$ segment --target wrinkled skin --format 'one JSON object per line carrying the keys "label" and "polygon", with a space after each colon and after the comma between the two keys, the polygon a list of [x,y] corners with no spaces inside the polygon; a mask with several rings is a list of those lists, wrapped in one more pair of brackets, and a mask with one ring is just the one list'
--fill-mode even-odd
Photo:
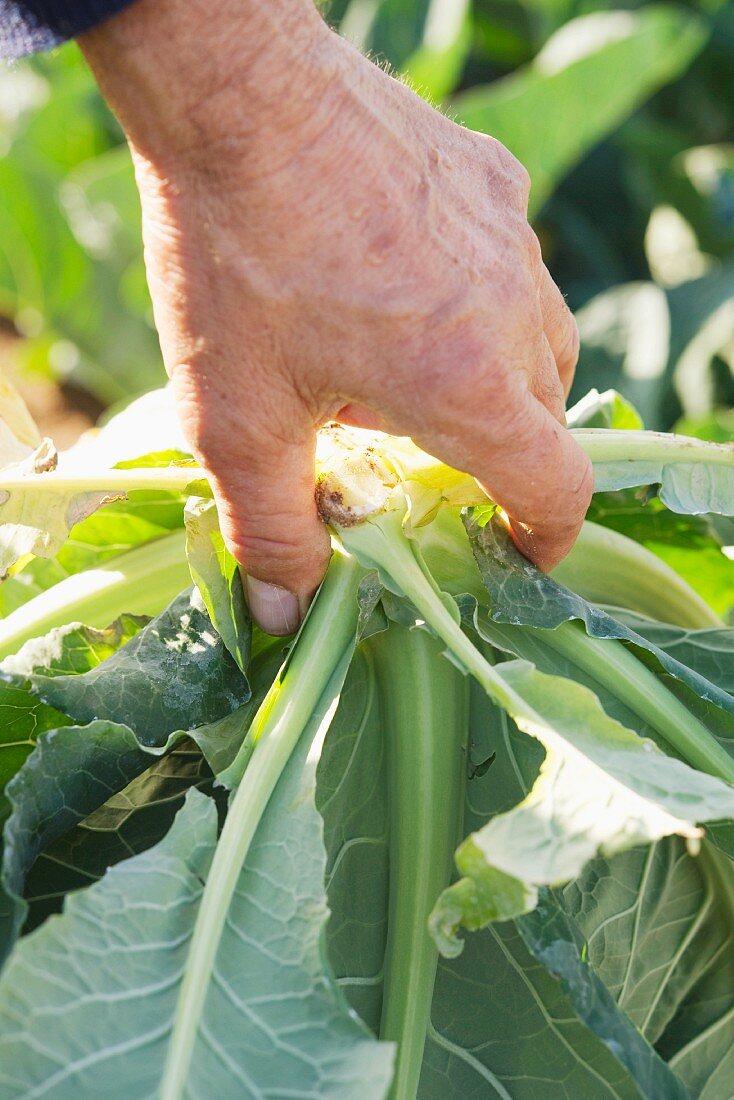
{"label": "wrinkled skin", "polygon": [[541,568],[550,569],[572,548],[594,484],[589,462],[564,427],[564,404],[578,356],[576,325],[542,261],[538,241],[526,221],[528,174],[501,144],[450,121],[327,29],[307,0],[226,0],[213,11],[200,0],[140,0],[82,40],[83,48],[131,143],[142,204],[146,263],[161,344],[187,439],[212,478],[226,540],[246,572],[253,615],[274,634],[295,628],[326,568],[330,543],[314,504],[314,441],[316,428],[329,418],[410,436],[443,461],[472,473],[505,510],[516,542]]}

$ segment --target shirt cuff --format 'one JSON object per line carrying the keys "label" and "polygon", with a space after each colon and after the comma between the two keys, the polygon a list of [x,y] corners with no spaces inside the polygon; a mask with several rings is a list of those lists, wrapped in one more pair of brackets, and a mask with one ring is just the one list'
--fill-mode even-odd
{"label": "shirt cuff", "polygon": [[25,0],[0,0],[0,58],[15,58],[50,49],[80,34],[127,7],[131,0]]}

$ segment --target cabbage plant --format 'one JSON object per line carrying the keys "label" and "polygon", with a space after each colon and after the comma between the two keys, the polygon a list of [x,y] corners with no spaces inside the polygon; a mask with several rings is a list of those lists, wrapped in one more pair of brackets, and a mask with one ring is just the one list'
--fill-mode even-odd
{"label": "cabbage plant", "polygon": [[[239,572],[223,543],[208,482],[176,432],[166,390],[147,396],[66,455],[57,456],[12,393],[0,393],[0,725],[3,843],[0,877],[0,1098],[286,1098],[293,1100],[393,1100],[631,1098],[730,1100],[734,1066],[734,632],[699,590],[687,547],[720,557],[724,576],[734,508],[734,452],[730,447],[642,430],[634,412],[614,394],[590,394],[571,414],[572,429],[593,462],[598,493],[575,551],[548,577],[517,553],[495,508],[472,479],[422,453],[410,441],[330,426],[320,434],[316,496],[334,545],[330,567],[299,634],[288,640],[269,638],[250,622]],[[657,541],[680,549],[679,571],[648,547]]]}

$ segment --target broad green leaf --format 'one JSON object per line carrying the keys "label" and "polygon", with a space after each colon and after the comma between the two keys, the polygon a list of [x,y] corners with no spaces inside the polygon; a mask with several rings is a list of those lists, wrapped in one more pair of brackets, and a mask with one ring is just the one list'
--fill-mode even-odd
{"label": "broad green leaf", "polygon": [[7,955],[19,933],[27,911],[27,905],[22,896],[26,877],[38,854],[48,845],[80,822],[126,786],[149,766],[151,760],[128,727],[106,721],[95,721],[86,727],[67,726],[44,733],[23,766],[8,785],[6,792],[11,812],[4,825],[2,863],[0,874],[0,958]]}
{"label": "broad green leaf", "polygon": [[[667,838],[652,845],[619,853],[609,859],[598,859],[589,864],[581,877],[563,891],[564,907],[586,941],[583,957],[592,984],[596,975],[610,991],[621,1009],[666,1060],[686,1040],[720,1018],[709,1039],[693,1048],[698,1050],[700,1075],[697,1086],[712,1073],[712,1084],[719,1076],[718,1067],[732,1040],[732,983],[732,865],[704,840],[699,855],[691,856],[680,838]],[[474,695],[473,729],[483,736],[481,752],[495,751],[496,760],[485,777],[469,783],[468,796],[472,810],[467,819],[470,828],[478,829],[492,816],[507,810],[530,790],[538,767],[538,744],[520,732],[504,714],[490,705],[477,689]],[[692,1020],[682,1039],[678,1039],[677,1023],[686,1014]],[[584,997],[574,1006],[581,1016],[595,1001]],[[727,1093],[713,1088],[710,1100],[723,1100]],[[690,1075],[684,1078],[693,1095],[700,1094]],[[467,940],[465,951],[477,952],[474,935]],[[530,914],[516,923],[525,936]],[[499,934],[506,926],[497,924],[488,930]],[[651,1095],[667,1096],[665,1089]]]}
{"label": "broad green leaf", "polygon": [[[7,955],[26,915],[26,906],[22,896],[25,878],[40,850],[121,789],[150,764],[150,757],[142,751],[130,729],[103,721],[81,728],[70,725],[71,718],[42,704],[32,704],[33,697],[20,686],[3,685],[0,694],[11,706],[14,696],[18,713],[7,728],[26,734],[22,755],[16,751],[15,776],[6,788],[7,818],[4,825],[0,885],[0,955]],[[18,685],[39,668],[49,677],[86,673],[99,665],[141,629],[142,621],[127,615],[102,632],[79,626],[63,627],[44,638],[28,643],[14,660]]]}
{"label": "broad green leaf", "polygon": [[[724,688],[654,644],[544,574],[519,555],[505,533],[490,525],[480,528],[471,520],[467,521],[475,556],[490,598],[491,619],[475,618],[480,634],[504,650],[530,660],[546,672],[563,675],[584,684],[601,698],[603,707],[625,726],[653,739],[660,747],[710,774],[734,783],[732,760],[734,741],[734,697]],[[719,841],[731,851],[732,838],[719,837]],[[516,628],[500,625],[509,622]]]}
{"label": "broad green leaf", "polygon": [[561,986],[528,951],[515,925],[510,922],[491,926],[471,937],[461,957],[439,962],[431,1026],[428,1035],[419,1100],[572,1100],[578,1096],[595,1100],[639,1100],[640,1092],[630,1075],[577,1017]]}
{"label": "broad green leaf", "polygon": [[734,885],[731,863],[704,842],[700,855],[692,860],[683,843],[671,837],[645,849],[636,849],[590,864],[582,877],[564,890],[565,904],[585,935],[588,961],[627,1015],[684,1081],[692,1095],[710,1100],[727,1100],[730,1093],[730,1061],[734,1035],[734,955],[732,943]]}
{"label": "broad green leaf", "polygon": [[[142,746],[163,747],[171,734],[213,722],[233,712],[250,698],[249,685],[213,629],[198,592],[190,590],[181,594],[169,607],[102,664],[80,675],[55,676],[33,673],[26,680],[36,695],[82,724],[97,718],[124,723],[132,728]],[[7,672],[4,677],[16,683],[24,683],[22,674]]]}
{"label": "broad green leaf", "polygon": [[213,784],[212,774],[201,751],[188,738],[184,738],[169,752],[158,758],[148,759],[148,766],[125,787],[41,851],[25,877],[23,896],[29,907],[23,930],[31,931],[53,913],[60,911],[65,896],[71,891],[88,886],[103,876],[109,867],[151,847],[165,836],[188,791],[193,787],[211,795]]}
{"label": "broad green leaf", "polygon": [[54,557],[64,544],[72,528],[103,505],[121,497],[107,492],[91,491],[78,488],[52,495],[47,493],[37,494],[31,482],[27,487],[0,491],[0,575],[4,576],[20,557],[31,554],[46,557]]}
{"label": "broad green leaf", "polygon": [[388,920],[388,855],[385,744],[381,722],[380,701],[374,677],[370,645],[361,645],[351,666],[319,760],[317,775],[316,806],[324,821],[324,842],[327,854],[326,879],[331,917],[326,930],[329,959],[344,994],[360,1017],[378,1034],[382,995],[382,971]]}
{"label": "broad green leaf", "polygon": [[639,1086],[643,1097],[664,1097],[668,1100],[690,1100],[689,1092],[632,1022],[618,1007],[612,995],[588,961],[586,944],[581,932],[550,891],[544,891],[535,910],[517,921],[516,927],[529,950],[560,983],[582,1021],[597,1035],[628,1070]]}
{"label": "broad green leaf", "polygon": [[[123,412],[89,444],[79,444],[60,460],[48,439],[33,450],[13,434],[12,423],[4,423],[0,439],[0,575],[4,576],[17,561],[29,555],[53,558],[63,549],[71,530],[107,504],[127,500],[130,493],[142,495],[101,523],[86,525],[80,535],[92,543],[93,554],[80,554],[83,548],[78,545],[61,556],[61,567],[73,572],[114,553],[160,535],[179,524],[178,498],[202,475],[193,461],[174,447],[150,459],[138,450],[153,433],[148,425],[142,438],[135,430],[125,444],[119,437],[132,429],[135,418]],[[170,392],[165,388],[136,403],[142,416],[161,420],[159,441],[166,440],[166,426],[174,417]],[[168,429],[169,442],[181,440],[179,427]],[[153,526],[141,525],[147,507]],[[137,523],[130,530],[129,517],[136,514]],[[122,534],[123,543],[115,548],[114,539]],[[105,543],[104,553],[99,549],[101,541]]]}
{"label": "broad green leaf", "polygon": [[624,610],[619,610],[619,619],[637,634],[678,661],[729,693],[734,695],[734,630],[730,628],[719,628],[687,630],[664,623],[656,622]]}
{"label": "broad green leaf", "polygon": [[[592,1033],[580,1023],[559,984],[532,958],[512,924],[495,925],[472,936],[460,958],[440,960],[418,1100],[484,1100],[491,1096],[527,1100],[572,1100],[575,1096],[637,1100],[640,1094],[630,1077]],[[352,1005],[377,1034],[379,1028],[388,902],[388,808],[380,698],[371,671],[369,642],[361,648],[351,668],[319,762],[317,803],[324,820],[324,838],[328,854],[329,956],[343,990]],[[495,763],[467,783],[467,828],[477,828],[486,821],[488,808],[506,798],[509,807],[523,792],[512,784],[518,762],[506,753],[502,725],[513,745],[527,746],[530,782],[537,767],[539,743],[516,730],[478,687],[475,694],[478,707],[472,726],[473,753],[478,763],[496,750]]]}
{"label": "broad green leaf", "polygon": [[501,675],[523,701],[524,711],[512,715],[519,726],[542,742],[547,752],[533,789],[518,806],[496,817],[462,844],[457,853],[457,865],[463,878],[443,894],[432,916],[432,927],[444,954],[461,950],[455,932],[461,924],[472,930],[489,922],[518,916],[536,906],[539,886],[563,884],[579,875],[588,861],[599,853],[608,854],[676,832],[691,839],[701,835],[690,823],[730,818],[734,812],[734,789],[663,754],[654,745],[606,716],[594,694],[577,683],[543,674],[524,662],[502,664]]}
{"label": "broad green leaf", "polygon": [[7,784],[21,767],[28,756],[32,751],[38,737],[46,731],[70,723],[65,715],[41,702],[23,687],[2,683],[0,687],[0,823],[5,819],[7,806],[3,793]]}
{"label": "broad green leaf", "polygon": [[[21,1089],[53,1087],[58,1097],[151,1095],[160,1080],[170,1025],[195,915],[217,836],[214,805],[201,796],[190,794],[170,833],[158,846],[113,868],[99,884],[68,900],[62,917],[53,917],[17,947],[0,985],[0,1017],[14,1022],[0,1031],[0,1095],[8,1098]],[[286,1090],[295,1100],[317,1095],[336,1100],[377,1100],[387,1095],[391,1070],[391,1048],[377,1045],[346,1007],[325,967],[319,942],[328,916],[323,885],[324,864],[320,820],[313,805],[314,763],[307,765],[307,743],[286,772],[262,820],[233,898],[188,1077],[187,1092],[191,1097]],[[35,1027],[48,1014],[58,1021],[41,1057],[35,1047]],[[104,1010],[114,1000],[115,1012]]]}
{"label": "broad green leaf", "polygon": [[147,617],[125,614],[103,629],[94,628],[74,623],[55,629],[43,637],[27,642],[15,656],[9,657],[3,662],[3,669],[21,676],[29,676],[37,673],[48,677],[82,674],[95,668],[133,638],[149,621]]}
{"label": "broad green leaf", "polygon": [[72,528],[66,541],[54,559],[34,558],[19,563],[0,586],[0,613],[5,616],[61,580],[80,571],[94,568],[134,548],[163,537],[183,526],[183,499],[179,494],[132,492],[126,500],[109,504]]}
{"label": "broad green leaf", "polygon": [[[206,781],[209,772],[200,755],[173,730],[168,740],[153,745],[152,751],[159,754],[175,744],[172,753],[151,762],[151,748],[144,749],[128,725],[95,720],[89,726],[70,726],[39,737],[34,751],[6,791],[10,814],[5,827],[1,880],[4,888],[0,905],[0,940],[6,953],[26,916],[25,883],[39,854],[52,847],[34,871],[35,891],[43,894],[36,905],[36,919],[52,910],[65,891],[100,877],[107,865],[136,851],[160,840],[188,786]],[[144,627],[140,618],[125,616],[103,632],[80,626],[68,626],[29,643],[3,666],[20,682],[35,676],[49,683],[55,678],[79,680],[111,658]],[[239,748],[255,709],[278,670],[281,646],[274,645],[254,664],[259,698],[219,720],[192,731],[206,757],[214,763],[231,758]],[[21,688],[3,687],[2,696],[17,695],[43,717],[45,727],[65,725],[70,719],[25,696]],[[188,721],[200,713],[195,709],[181,712],[180,721]],[[53,868],[51,882],[42,868]]]}
{"label": "broad green leaf", "polygon": [[225,545],[221,534],[216,506],[212,500],[191,497],[187,503],[185,514],[187,536],[186,553],[192,579],[202,596],[211,621],[228,650],[242,671],[246,671],[249,659],[252,627],[238,564]]}
{"label": "broad green leaf", "polygon": [[471,128],[485,131],[503,142],[528,169],[532,181],[531,210],[537,212],[569,169],[634,111],[653,91],[682,73],[703,44],[704,34],[700,21],[681,9],[655,4],[637,11],[598,12],[568,23],[546,45],[529,67],[493,84],[472,89],[456,99],[455,108],[462,121]]}
{"label": "broad green leaf", "polygon": [[[734,715],[734,696],[720,683],[708,679],[696,669],[677,659],[596,606],[588,603],[573,591],[539,570],[518,552],[505,532],[493,522],[480,528],[473,519],[467,519],[467,527],[477,563],[489,597],[491,619],[496,622],[532,627],[543,631],[543,639],[551,646],[565,646],[566,641],[573,643],[569,632],[557,633],[563,624],[571,620],[579,620],[590,637],[601,641],[618,639],[635,647],[637,654],[649,660],[654,668],[660,668],[689,688],[692,694],[710,702],[730,715]],[[610,647],[598,654],[605,652],[610,662],[613,656]]]}
{"label": "broad green leaf", "polygon": [[672,511],[689,515],[710,512],[726,516],[734,514],[734,446],[729,444],[715,444],[662,433],[592,429],[575,429],[574,436],[593,462],[596,491],[601,492],[645,485],[659,485],[658,495],[663,503]]}
{"label": "broad green leaf", "polygon": [[45,462],[44,453],[40,447],[39,452],[27,461],[32,464],[29,469],[6,467],[0,471],[0,566],[5,574],[18,560],[30,554],[51,558],[60,551],[73,528],[106,504],[127,499],[129,492],[138,490],[183,492],[190,484],[195,484],[192,470],[186,467],[142,468],[131,470],[103,470],[83,475],[56,470],[41,473],[39,463]]}

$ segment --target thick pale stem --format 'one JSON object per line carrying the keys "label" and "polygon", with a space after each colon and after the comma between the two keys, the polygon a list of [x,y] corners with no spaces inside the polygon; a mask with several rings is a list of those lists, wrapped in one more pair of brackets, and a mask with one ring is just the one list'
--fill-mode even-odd
{"label": "thick pale stem", "polygon": [[423,631],[407,631],[395,625],[372,641],[387,747],[389,808],[390,895],[381,1038],[398,1043],[397,1059],[390,1100],[416,1100],[432,1000],[438,953],[428,929],[428,917],[438,897],[450,882],[455,848],[460,840],[466,760],[466,738],[468,725],[469,681],[443,657],[441,645]]}
{"label": "thick pale stem", "polygon": [[193,483],[205,478],[205,472],[197,467],[175,466],[101,470],[90,473],[66,472],[60,469],[40,474],[16,473],[5,471],[0,472],[0,492],[9,492],[28,489],[34,493],[69,493],[104,492],[125,494],[137,490],[154,490],[183,492]]}
{"label": "thick pale stem", "polygon": [[[347,544],[370,559],[389,574],[455,656],[496,702],[516,718],[527,714],[527,704],[503,678],[499,669],[492,668],[464,633],[418,564],[408,542],[402,535],[400,514],[396,512],[383,516],[378,524],[365,524],[344,534]],[[647,705],[655,708],[655,725],[669,744],[691,763],[710,774],[734,783],[734,762],[705,727],[655,677],[655,702]],[[555,631],[537,631],[545,643],[566,648],[568,656],[609,684],[618,696],[620,675],[630,677],[631,669],[627,661],[634,661],[634,670],[639,679],[641,671],[633,654],[620,655],[617,650],[625,650],[619,642],[613,656],[624,668],[624,673],[604,669],[613,652],[569,623]],[[633,695],[638,714],[644,706],[644,690],[634,687],[634,681],[625,688]],[[519,628],[535,632],[534,627]]]}
{"label": "thick pale stem", "polygon": [[649,550],[618,532],[593,523],[586,522],[572,551],[553,572],[553,577],[591,602],[624,607],[657,620],[688,629],[703,629],[725,625],[710,606],[669,566]]}
{"label": "thick pale stem", "polygon": [[81,622],[88,626],[104,628],[124,613],[156,615],[191,582],[185,554],[185,533],[180,531],[126,552],[98,567],[72,575],[30,600],[0,621],[0,660],[16,652],[25,642],[71,622]]}
{"label": "thick pale stem", "polygon": [[494,701],[514,715],[524,713],[527,707],[521,697],[487,661],[463,631],[457,619],[448,608],[432,583],[424,574],[413,552],[411,542],[403,536],[401,512],[395,511],[383,514],[376,523],[368,522],[342,532],[345,545],[391,578],[460,663],[484,688]]}
{"label": "thick pale stem", "polygon": [[602,462],[654,462],[664,464],[701,462],[710,465],[732,466],[734,462],[734,448],[727,444],[716,444],[679,435],[642,430],[597,429],[572,429],[571,433],[593,463]]}
{"label": "thick pale stem", "polygon": [[[333,675],[355,642],[358,616],[357,592],[364,571],[355,560],[336,550],[325,579],[300,634],[291,660],[285,665],[274,692],[268,694],[253,722],[258,733],[249,763],[232,802],[211,865],[195,925],[175,1015],[166,1064],[158,1100],[180,1100],[184,1096],[191,1060],[219,944],[234,890],[251,843],[274,788]],[[236,760],[230,772],[235,776],[239,766]]]}
{"label": "thick pale stem", "polygon": [[566,622],[553,631],[529,627],[521,628],[534,634],[544,643],[592,675],[597,682],[608,688],[637,715],[652,726],[687,762],[704,772],[734,783],[734,761],[707,729],[661,681],[618,640],[589,637],[579,622]]}

